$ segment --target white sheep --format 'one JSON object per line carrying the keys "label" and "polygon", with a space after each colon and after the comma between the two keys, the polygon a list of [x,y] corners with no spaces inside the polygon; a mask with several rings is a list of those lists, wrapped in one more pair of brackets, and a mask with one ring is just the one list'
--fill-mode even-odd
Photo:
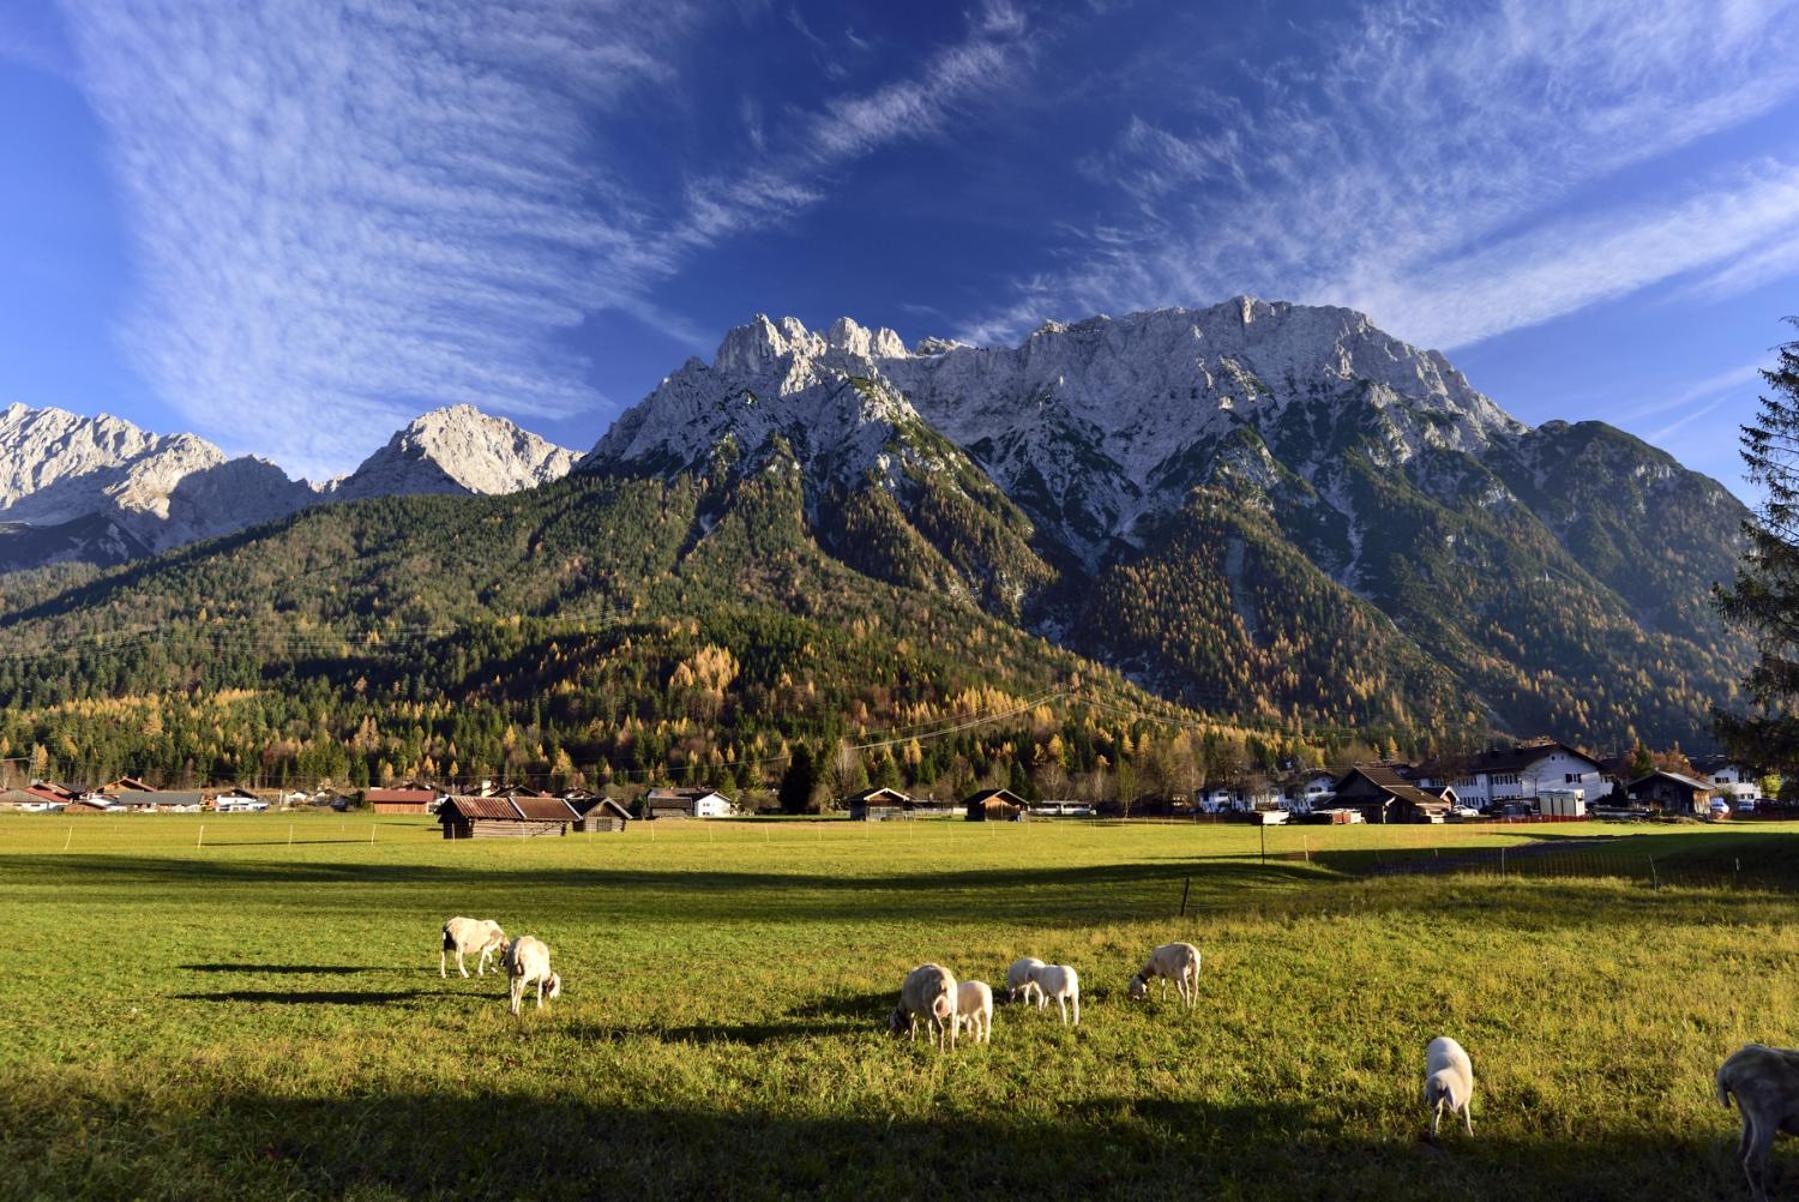
{"label": "white sheep", "polygon": [[963,1024],[968,1024],[975,1043],[990,1043],[993,1006],[993,994],[989,984],[979,981],[963,981],[958,985],[956,1025],[959,1030]]}
{"label": "white sheep", "polygon": [[1474,1086],[1474,1077],[1470,1059],[1459,1043],[1451,1038],[1438,1036],[1428,1045],[1423,1096],[1425,1105],[1432,1112],[1431,1131],[1433,1138],[1438,1134],[1441,1117],[1446,1106],[1452,1115],[1459,1112],[1464,1119],[1468,1134],[1473,1135],[1470,1107]]}
{"label": "white sheep", "polygon": [[958,989],[956,979],[946,968],[928,962],[910,971],[903,981],[899,1004],[890,1016],[889,1029],[896,1036],[904,1031],[912,1040],[916,1039],[916,1019],[925,1018],[933,1046],[944,1046],[953,1051],[956,1041]]}
{"label": "white sheep", "polygon": [[505,933],[497,922],[458,916],[447,921],[443,924],[440,957],[440,977],[447,977],[447,954],[453,950],[457,956],[459,971],[464,978],[468,977],[464,961],[465,954],[479,953],[478,974],[484,976],[491,957],[501,952],[506,943]]}
{"label": "white sheep", "polygon": [[526,935],[507,945],[502,959],[509,977],[509,1010],[515,1016],[521,1012],[523,997],[527,988],[535,983],[537,993],[537,1008],[541,1010],[546,992],[552,1000],[559,998],[561,981],[559,975],[551,970],[549,947],[533,936]]}
{"label": "white sheep", "polygon": [[1197,989],[1202,957],[1193,945],[1183,942],[1175,942],[1156,947],[1131,983],[1128,994],[1132,999],[1141,1000],[1148,998],[1148,981],[1160,977],[1162,994],[1164,1001],[1169,980],[1174,980],[1180,1000],[1190,1008],[1197,1004]]}
{"label": "white sheep", "polygon": [[1766,1200],[1765,1176],[1772,1144],[1778,1131],[1799,1135],[1799,1052],[1750,1043],[1733,1053],[1717,1070],[1716,1087],[1720,1103],[1728,1109],[1734,1097],[1744,1123],[1737,1156],[1755,1198]]}
{"label": "white sheep", "polygon": [[1067,1024],[1069,1020],[1069,1002],[1072,1001],[1073,1025],[1080,1025],[1080,990],[1078,974],[1074,968],[1064,965],[1038,965],[1029,969],[1029,980],[1038,987],[1038,1005],[1040,1009],[1046,1008],[1048,999],[1053,998],[1057,1001],[1063,1024]]}
{"label": "white sheep", "polygon": [[1021,994],[1025,1003],[1029,1005],[1034,995],[1040,995],[1041,991],[1030,978],[1030,969],[1044,966],[1045,962],[1033,957],[1025,957],[1014,962],[1008,970],[1007,982],[1008,986],[1008,1002],[1018,1001]]}

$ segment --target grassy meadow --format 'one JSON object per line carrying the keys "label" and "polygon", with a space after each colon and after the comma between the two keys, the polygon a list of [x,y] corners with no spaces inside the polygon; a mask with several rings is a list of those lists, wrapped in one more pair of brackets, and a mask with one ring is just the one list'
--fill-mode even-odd
{"label": "grassy meadow", "polygon": [[[1742,1041],[1799,1044],[1799,826],[1272,828],[1227,825],[766,822],[634,824],[627,835],[445,843],[426,819],[272,815],[0,817],[0,907],[13,941],[0,986],[0,1198],[146,1198],[1163,1196],[1218,1198],[1681,1198],[1748,1196],[1733,1163],[1737,1120],[1712,1097],[1712,1071]],[[1077,966],[1084,984],[1084,1025],[1064,1029],[1054,1013],[999,1006],[991,1045],[943,1055],[887,1036],[883,1024],[905,970],[928,959],[998,986],[1011,959],[1028,953]],[[453,913],[492,918],[548,941],[566,985],[560,1001],[512,1020],[500,978],[438,978],[438,928]],[[1437,1033],[1458,1037],[1476,1064],[1475,1129],[1429,1142],[1419,1095],[1424,1044]],[[1205,954],[1199,1009],[1128,1001],[1124,988],[1149,946],[1181,937]],[[1774,1189],[1799,1192],[1799,1155],[1779,1147]]]}

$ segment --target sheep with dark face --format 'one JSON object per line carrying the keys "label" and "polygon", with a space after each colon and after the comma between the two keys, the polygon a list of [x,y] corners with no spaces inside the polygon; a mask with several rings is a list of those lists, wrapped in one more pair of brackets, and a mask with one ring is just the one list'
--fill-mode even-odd
{"label": "sheep with dark face", "polygon": [[933,963],[928,963],[911,970],[903,981],[899,1004],[890,1015],[889,1028],[893,1035],[906,1034],[915,1041],[917,1019],[925,1019],[933,1046],[953,1050],[956,1040],[958,1001],[958,982],[947,969]]}
{"label": "sheep with dark face", "polygon": [[1177,942],[1156,947],[1129,986],[1129,997],[1135,1000],[1148,999],[1148,981],[1159,978],[1164,1001],[1169,980],[1174,980],[1180,1000],[1189,1008],[1197,1004],[1197,990],[1201,961],[1200,953],[1191,943]]}
{"label": "sheep with dark face", "polygon": [[549,947],[533,936],[526,935],[507,945],[503,957],[503,963],[509,977],[509,1009],[514,1016],[520,1015],[525,990],[535,984],[537,996],[536,1007],[541,1011],[546,994],[553,1000],[559,997],[561,980],[559,975],[551,970]]}
{"label": "sheep with dark face", "polygon": [[464,960],[464,955],[479,953],[478,975],[485,975],[489,959],[502,951],[506,943],[505,933],[497,922],[458,916],[446,921],[442,927],[440,957],[440,977],[447,977],[447,955],[453,951],[457,955],[459,971],[464,978],[468,977]]}
{"label": "sheep with dark face", "polygon": [[1718,1069],[1715,1082],[1720,1103],[1728,1109],[1734,1097],[1744,1123],[1737,1158],[1744,1171],[1755,1199],[1766,1200],[1765,1175],[1774,1138],[1780,1132],[1799,1135],[1799,1051],[1775,1048],[1751,1042],[1732,1054]]}
{"label": "sheep with dark face", "polygon": [[1438,1133],[1443,1112],[1447,1108],[1452,1115],[1460,1113],[1464,1119],[1468,1134],[1473,1135],[1470,1107],[1474,1086],[1474,1078],[1470,1059],[1459,1043],[1449,1037],[1437,1037],[1428,1045],[1423,1096],[1425,1104],[1432,1114],[1431,1133],[1434,1138]]}

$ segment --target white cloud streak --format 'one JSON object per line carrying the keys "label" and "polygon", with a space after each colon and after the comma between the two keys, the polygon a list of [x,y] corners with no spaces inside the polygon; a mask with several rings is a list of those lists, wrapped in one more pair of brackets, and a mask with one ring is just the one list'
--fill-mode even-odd
{"label": "white cloud streak", "polygon": [[1679,0],[1537,2],[1508,0],[1475,13],[1426,0],[1378,0],[1349,25],[1316,33],[1323,57],[1303,56],[1265,71],[1254,93],[1196,95],[1179,121],[1131,118],[1109,151],[1082,164],[1088,177],[1116,186],[1125,214],[1089,230],[1072,252],[1077,266],[1022,281],[1012,302],[960,332],[972,341],[1012,337],[1042,318],[1209,300],[1235,292],[1357,306],[1411,340],[1449,348],[1551,318],[1686,272],[1719,267],[1799,231],[1792,164],[1737,164],[1648,206],[1607,206],[1606,180],[1772,110],[1799,93],[1799,9],[1774,0],[1712,5]]}
{"label": "white cloud streak", "polygon": [[313,477],[345,469],[423,407],[460,401],[515,415],[565,416],[596,405],[585,361],[560,338],[594,311],[617,308],[692,344],[699,332],[654,300],[655,286],[719,241],[789,218],[827,196],[835,172],[888,144],[935,134],[952,113],[1002,84],[1021,51],[1024,20],[1006,0],[992,0],[969,15],[964,40],[935,50],[896,80],[769,123],[752,99],[740,112],[749,137],[738,164],[687,182],[684,202],[667,214],[646,203],[606,161],[605,127],[645,85],[676,87],[674,51],[702,17],[683,0],[646,7],[626,0],[511,0],[505,5],[446,6],[419,0],[63,0],[83,86],[103,120],[137,244],[144,293],[121,334],[159,393],[203,431],[231,448],[259,451]]}

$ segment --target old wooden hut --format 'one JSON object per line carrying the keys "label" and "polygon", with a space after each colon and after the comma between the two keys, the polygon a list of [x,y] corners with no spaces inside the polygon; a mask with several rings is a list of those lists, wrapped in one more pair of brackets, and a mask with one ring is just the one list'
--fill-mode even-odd
{"label": "old wooden hut", "polygon": [[1027,801],[1008,789],[997,788],[983,790],[966,799],[963,803],[968,821],[1022,821],[1029,807]]}
{"label": "old wooden hut", "polygon": [[565,802],[554,798],[450,796],[436,811],[446,839],[503,837],[525,838],[549,835],[565,835],[581,816]]}
{"label": "old wooden hut", "polygon": [[575,830],[584,833],[598,833],[603,832],[624,833],[630,820],[629,810],[613,799],[601,797],[593,797],[580,800],[563,799],[580,814]]}
{"label": "old wooden hut", "polygon": [[862,791],[845,799],[851,820],[870,821],[882,821],[910,817],[913,803],[911,798],[899,790],[887,787],[878,787]]}
{"label": "old wooden hut", "polygon": [[399,786],[367,789],[364,801],[378,814],[405,814],[422,815],[428,813],[442,795],[437,789],[415,782]]}
{"label": "old wooden hut", "polygon": [[1358,809],[1369,823],[1404,823],[1437,822],[1444,820],[1456,799],[1452,790],[1435,791],[1421,787],[1407,778],[1398,766],[1387,764],[1361,764],[1354,767],[1338,781],[1329,808]]}
{"label": "old wooden hut", "polygon": [[1683,774],[1665,771],[1656,771],[1630,782],[1626,790],[1629,800],[1668,814],[1689,815],[1703,814],[1714,790],[1711,784]]}

